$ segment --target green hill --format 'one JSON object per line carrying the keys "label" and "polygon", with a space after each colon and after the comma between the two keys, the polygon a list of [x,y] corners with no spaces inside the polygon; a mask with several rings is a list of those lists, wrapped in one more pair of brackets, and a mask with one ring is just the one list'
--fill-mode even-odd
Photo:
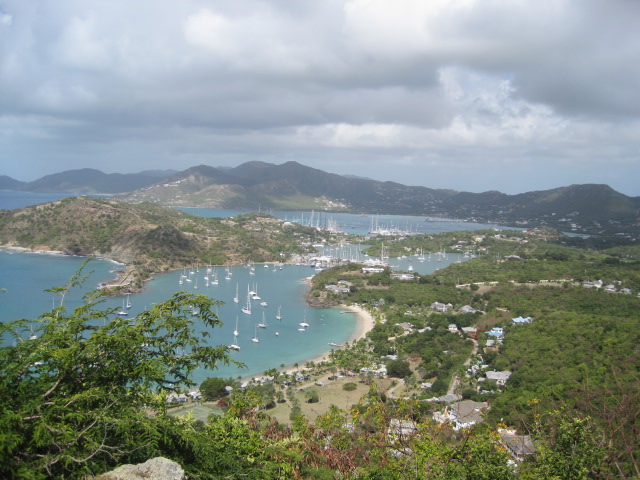
{"label": "green hill", "polygon": [[71,197],[56,202],[9,211],[0,211],[0,246],[47,251],[58,251],[68,254],[91,256],[103,256],[127,264],[136,266],[140,273],[156,272],[198,263],[205,264],[227,264],[247,262],[281,261],[281,253],[288,254],[302,251],[301,244],[315,241],[316,230],[293,224],[285,225],[283,221],[270,216],[252,214],[226,219],[197,217],[172,209],[149,203],[133,204],[88,197]]}

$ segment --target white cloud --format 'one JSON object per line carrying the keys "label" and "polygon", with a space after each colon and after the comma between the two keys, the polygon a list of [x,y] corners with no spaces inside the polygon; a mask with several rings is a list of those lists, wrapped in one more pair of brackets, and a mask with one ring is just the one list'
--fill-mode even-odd
{"label": "white cloud", "polygon": [[[549,176],[535,174],[561,165],[566,171],[553,177],[579,184],[597,178],[614,178],[618,187],[640,194],[628,179],[638,172],[640,101],[636,88],[640,81],[640,37],[635,33],[640,15],[640,3],[621,0],[519,0],[505,3],[499,0],[325,0],[321,2],[290,2],[247,0],[189,0],[170,2],[153,0],[94,2],[79,0],[3,0],[0,11],[0,123],[13,126],[2,134],[0,147],[14,155],[13,174],[20,178],[44,173],[33,158],[55,155],[54,172],[62,165],[78,166],[89,157],[123,171],[148,168],[188,168],[192,162],[229,165],[255,159],[276,162],[293,159],[344,173],[363,168],[415,184],[425,170],[424,183],[445,182],[446,174],[430,175],[438,169],[461,169],[460,185],[507,190],[501,180],[518,174],[539,185],[548,184]],[[487,175],[474,170],[480,164],[496,173]]]}

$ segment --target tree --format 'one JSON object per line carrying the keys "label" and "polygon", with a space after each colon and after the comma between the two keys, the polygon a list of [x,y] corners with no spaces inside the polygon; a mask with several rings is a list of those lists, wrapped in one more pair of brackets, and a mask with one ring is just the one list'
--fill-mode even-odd
{"label": "tree", "polygon": [[199,388],[204,400],[209,401],[213,401],[227,395],[229,393],[226,389],[227,386],[231,386],[235,383],[230,379],[225,379],[217,377],[209,377],[201,383]]}
{"label": "tree", "polygon": [[408,362],[404,360],[392,360],[387,365],[387,374],[391,377],[404,378],[408,377],[412,375],[412,371]]}
{"label": "tree", "polygon": [[[191,315],[191,305],[200,311],[199,322],[210,330],[221,324],[213,311],[217,302],[204,295],[191,295],[181,292],[137,316],[135,321],[115,315],[115,309],[99,309],[102,293],[93,292],[85,296],[83,304],[69,314],[65,309],[64,298],[69,289],[84,282],[83,266],[67,285],[49,290],[61,295],[60,305],[38,318],[39,326],[34,333],[28,330],[33,321],[24,319],[0,324],[0,337],[14,339],[0,347],[0,476],[7,478],[81,477],[101,472],[119,463],[134,462],[163,453],[174,458],[181,456],[178,450],[164,451],[172,432],[178,432],[166,414],[166,391],[194,385],[189,376],[198,367],[213,369],[218,362],[231,363],[225,346],[209,346],[204,343],[210,332],[204,331],[198,337]],[[155,412],[154,417],[147,414],[148,408]]]}
{"label": "tree", "polygon": [[[605,461],[607,455],[605,451],[597,445],[597,439],[601,434],[592,426],[590,418],[582,418],[572,417],[562,412],[555,411],[547,420],[552,427],[552,432],[539,434],[543,437],[547,437],[545,442],[540,442],[538,455],[534,464],[528,469],[523,472],[525,478],[544,478],[556,480],[579,480],[612,478],[609,471],[609,467]],[[537,426],[537,430],[542,430],[541,426]]]}
{"label": "tree", "polygon": [[307,403],[316,403],[319,401],[319,397],[318,393],[316,389],[307,389],[305,392],[305,396],[307,399]]}

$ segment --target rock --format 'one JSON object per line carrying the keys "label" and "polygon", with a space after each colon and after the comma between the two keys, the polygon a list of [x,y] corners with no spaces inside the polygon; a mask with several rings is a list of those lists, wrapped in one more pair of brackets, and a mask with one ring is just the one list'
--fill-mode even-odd
{"label": "rock", "polygon": [[187,480],[184,471],[180,465],[175,462],[163,457],[156,457],[141,464],[133,465],[123,465],[110,472],[106,473],[94,478],[96,480]]}

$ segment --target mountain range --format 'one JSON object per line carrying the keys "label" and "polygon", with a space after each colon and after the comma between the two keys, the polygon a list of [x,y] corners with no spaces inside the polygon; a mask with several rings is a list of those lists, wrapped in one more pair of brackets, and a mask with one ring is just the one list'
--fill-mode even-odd
{"label": "mountain range", "polygon": [[101,193],[117,194],[120,199],[131,202],[148,201],[165,205],[250,210],[319,210],[449,217],[479,222],[512,225],[546,225],[574,232],[633,234],[640,230],[640,197],[628,197],[603,184],[574,185],[548,190],[509,195],[495,191],[475,193],[405,185],[359,177],[336,175],[292,161],[279,165],[262,162],[248,162],[233,168],[217,168],[205,165],[196,166],[182,171],[148,171],[135,174],[108,174],[92,169],[72,170],[46,176],[32,182],[20,182],[6,176],[0,176],[0,188],[37,192]]}

